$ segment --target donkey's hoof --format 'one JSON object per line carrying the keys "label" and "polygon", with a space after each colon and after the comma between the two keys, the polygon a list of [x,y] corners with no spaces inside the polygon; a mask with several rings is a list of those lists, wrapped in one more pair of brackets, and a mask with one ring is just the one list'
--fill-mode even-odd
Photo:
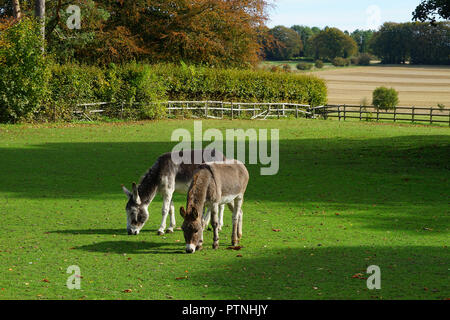
{"label": "donkey's hoof", "polygon": [[164,231],[158,230],[157,233],[157,235],[161,236],[165,234]]}
{"label": "donkey's hoof", "polygon": [[219,245],[218,243],[214,243],[212,247],[214,250],[218,249]]}
{"label": "donkey's hoof", "polygon": [[238,246],[239,245],[239,241],[237,240],[233,240],[231,244],[233,246]]}
{"label": "donkey's hoof", "polygon": [[166,233],[174,233],[174,230],[172,229],[168,229],[167,228]]}

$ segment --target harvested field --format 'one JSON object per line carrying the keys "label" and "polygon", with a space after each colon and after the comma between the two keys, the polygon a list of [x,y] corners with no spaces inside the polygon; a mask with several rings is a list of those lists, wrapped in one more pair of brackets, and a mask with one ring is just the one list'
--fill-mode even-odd
{"label": "harvested field", "polygon": [[444,66],[412,66],[374,65],[365,67],[339,68],[321,71],[314,71],[312,73],[326,80],[328,88],[328,102],[332,104],[361,104],[364,99],[370,104],[372,99],[372,93],[375,88],[380,86],[393,87],[399,92],[400,105],[405,106],[413,106],[436,107],[438,103],[450,106],[450,67]]}

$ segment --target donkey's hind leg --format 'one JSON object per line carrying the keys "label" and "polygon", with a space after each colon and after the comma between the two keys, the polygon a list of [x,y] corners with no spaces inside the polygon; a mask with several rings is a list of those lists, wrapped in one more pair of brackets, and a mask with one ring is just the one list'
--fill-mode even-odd
{"label": "donkey's hind leg", "polygon": [[242,237],[243,218],[243,212],[241,208],[238,222],[238,226],[237,235],[239,241],[240,241]]}
{"label": "donkey's hind leg", "polygon": [[205,206],[204,211],[202,218],[202,228],[205,229],[207,227],[208,230],[210,230],[209,224],[211,216],[211,212],[210,208]]}
{"label": "donkey's hind leg", "polygon": [[223,218],[225,206],[226,205],[222,204],[220,205],[219,206],[219,227],[218,225],[219,231],[222,231],[223,223],[224,225]]}
{"label": "donkey's hind leg", "polygon": [[241,208],[243,200],[242,197],[237,197],[235,198],[234,203],[234,208],[232,220],[232,246],[235,246],[239,244],[239,238],[238,234],[239,222],[241,214]]}

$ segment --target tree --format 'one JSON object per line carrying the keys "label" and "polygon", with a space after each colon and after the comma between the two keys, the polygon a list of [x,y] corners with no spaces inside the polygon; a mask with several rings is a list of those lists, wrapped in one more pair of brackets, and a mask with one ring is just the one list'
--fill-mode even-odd
{"label": "tree", "polygon": [[21,17],[21,12],[19,0],[12,0],[13,16],[15,19],[19,20]]}
{"label": "tree", "polygon": [[301,25],[295,25],[290,28],[299,34],[303,47],[300,53],[301,56],[306,56],[306,52],[308,52],[308,48],[309,40],[314,34],[314,33],[310,27]]}
{"label": "tree", "polygon": [[373,37],[374,31],[370,30],[362,30],[356,29],[358,30],[353,31],[350,36],[354,39],[358,46],[358,51],[361,53],[367,53],[369,50],[369,45],[370,41]]}
{"label": "tree", "polygon": [[446,0],[423,0],[416,8],[413,13],[413,20],[423,22],[427,21],[431,21],[432,23],[436,22],[436,17],[440,17],[444,19],[450,19],[450,1]]}
{"label": "tree", "polygon": [[448,35],[450,34],[450,23],[446,22],[435,23],[434,26],[429,23],[414,22],[416,23],[385,23],[374,35],[370,44],[371,50],[381,59],[382,63],[389,64],[394,64],[405,63],[409,61],[413,64],[450,64],[450,47]]}
{"label": "tree", "polygon": [[45,36],[45,0],[35,0],[35,15],[38,20],[40,25],[41,43],[41,51],[44,52]]}
{"label": "tree", "polygon": [[357,45],[355,41],[349,36],[340,30],[336,28],[326,28],[316,35],[311,38],[311,44],[313,48],[315,59],[326,59],[331,60],[337,57],[341,57],[345,58],[349,57],[353,55],[357,52]]}
{"label": "tree", "polygon": [[302,42],[300,37],[298,33],[291,29],[283,26],[277,26],[272,29],[268,32],[273,36],[274,42],[273,47],[266,50],[266,56],[268,59],[279,60],[287,60],[299,55],[302,48]]}

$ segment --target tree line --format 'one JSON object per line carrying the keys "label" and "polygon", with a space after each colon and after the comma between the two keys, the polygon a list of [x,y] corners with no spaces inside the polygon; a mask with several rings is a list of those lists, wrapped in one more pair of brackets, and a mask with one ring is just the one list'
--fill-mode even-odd
{"label": "tree line", "polygon": [[375,55],[385,64],[397,64],[409,62],[413,64],[450,64],[450,22],[437,22],[432,23],[424,22],[394,23],[388,22],[383,24],[378,31],[372,30],[356,30],[351,33],[334,28],[326,27],[322,30],[316,27],[311,28],[306,26],[295,25],[290,28],[282,26],[277,26],[267,31],[274,38],[273,45],[265,47],[266,57],[271,60],[287,60],[299,57],[308,57],[316,60],[318,59],[331,61],[336,58],[346,58],[369,53]]}
{"label": "tree line", "polygon": [[[180,62],[217,66],[248,67],[256,64],[262,59],[284,60],[299,57],[308,57],[318,60],[330,60],[371,53],[379,57],[383,63],[406,63],[449,64],[449,22],[436,22],[439,18],[450,19],[449,0],[423,0],[413,13],[413,19],[421,21],[410,23],[386,23],[378,30],[357,30],[351,33],[330,27],[320,28],[295,25],[290,28],[279,26],[270,29],[266,26],[271,0],[136,0],[132,1],[84,0],[27,1],[15,0],[0,0],[0,33],[25,18],[36,17],[39,23],[42,41],[40,49],[60,63],[75,62],[106,65],[112,62],[120,63],[132,60],[150,62]],[[81,29],[70,29],[66,23],[72,13],[66,9],[71,5],[79,6],[81,14]]]}

